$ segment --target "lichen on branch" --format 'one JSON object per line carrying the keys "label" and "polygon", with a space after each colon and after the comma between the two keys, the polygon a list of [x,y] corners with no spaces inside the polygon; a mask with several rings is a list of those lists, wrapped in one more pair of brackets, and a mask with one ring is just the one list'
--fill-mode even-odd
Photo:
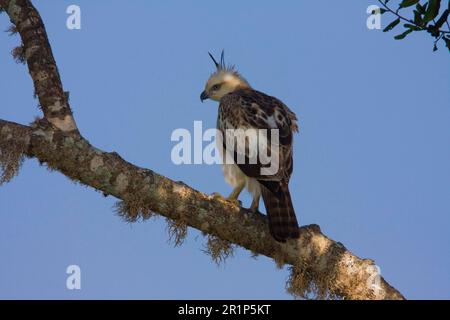
{"label": "lichen on branch", "polygon": [[0,130],[0,185],[10,181],[14,176],[18,175],[21,166],[24,160],[26,149],[28,148],[29,140],[29,136],[23,131],[13,126],[3,126]]}

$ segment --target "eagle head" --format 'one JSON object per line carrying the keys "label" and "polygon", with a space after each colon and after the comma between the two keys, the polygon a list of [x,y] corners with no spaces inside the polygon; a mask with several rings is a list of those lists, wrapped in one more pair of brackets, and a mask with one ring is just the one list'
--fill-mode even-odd
{"label": "eagle head", "polygon": [[224,51],[222,51],[221,56],[220,63],[217,62],[210,52],[209,55],[213,61],[216,67],[216,71],[212,74],[207,81],[205,86],[205,90],[201,93],[200,98],[202,102],[207,99],[218,101],[225,95],[230,93],[240,88],[250,88],[249,84],[237,71],[234,66],[226,66],[224,59]]}

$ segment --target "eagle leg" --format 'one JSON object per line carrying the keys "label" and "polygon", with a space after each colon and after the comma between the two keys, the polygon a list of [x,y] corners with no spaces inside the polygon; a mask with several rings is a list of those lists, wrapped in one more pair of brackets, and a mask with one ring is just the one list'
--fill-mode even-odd
{"label": "eagle leg", "polygon": [[254,213],[258,213],[259,211],[259,207],[260,197],[261,195],[259,194],[254,196],[250,207],[249,210]]}
{"label": "eagle leg", "polygon": [[243,189],[245,185],[245,183],[241,183],[243,184],[240,184],[233,189],[232,193],[228,196],[227,200],[233,202],[238,201],[238,198]]}
{"label": "eagle leg", "polygon": [[237,206],[241,207],[242,206],[242,202],[237,199],[245,186],[245,183],[242,183],[235,187],[231,193],[226,200],[230,202],[231,202]]}

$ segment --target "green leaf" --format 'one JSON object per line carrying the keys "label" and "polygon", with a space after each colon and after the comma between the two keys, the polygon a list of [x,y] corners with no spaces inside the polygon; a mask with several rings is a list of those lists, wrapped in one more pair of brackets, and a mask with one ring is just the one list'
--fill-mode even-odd
{"label": "green leaf", "polygon": [[397,40],[401,40],[403,39],[414,30],[411,29],[409,29],[407,30],[401,34],[398,35],[393,38]]}
{"label": "green leaf", "polygon": [[417,3],[416,7],[417,11],[421,14],[424,14],[425,13],[427,4],[423,5],[422,5],[419,3]]}
{"label": "green leaf", "polygon": [[435,25],[438,28],[442,27],[442,26],[447,20],[450,13],[450,10],[448,9],[446,9],[441,16],[437,21]]}
{"label": "green leaf", "polygon": [[429,25],[428,29],[427,27],[427,32],[431,34],[431,36],[434,36],[432,37],[438,38],[440,34],[439,30],[436,26],[432,25]]}
{"label": "green leaf", "polygon": [[440,7],[440,0],[431,0],[427,3],[429,3],[428,7],[424,15],[424,16],[423,20],[425,24],[432,20],[438,15]]}
{"label": "green leaf", "polygon": [[402,8],[406,8],[416,4],[420,1],[418,0],[404,0],[400,3],[399,7]]}
{"label": "green leaf", "polygon": [[404,27],[408,29],[412,29],[414,31],[418,31],[423,30],[415,25],[406,23],[405,25],[404,23]]}
{"label": "green leaf", "polygon": [[391,30],[400,23],[400,18],[398,18],[392,22],[387,26],[383,29],[383,32],[387,32]]}

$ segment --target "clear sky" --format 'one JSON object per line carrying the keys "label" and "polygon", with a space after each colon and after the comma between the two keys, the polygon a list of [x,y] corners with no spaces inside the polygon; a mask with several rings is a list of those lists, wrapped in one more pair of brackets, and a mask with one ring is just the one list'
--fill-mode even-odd
{"label": "clear sky", "polygon": [[[358,256],[375,260],[385,278],[408,298],[450,298],[450,61],[447,49],[432,53],[432,38],[424,34],[413,34],[404,41],[394,41],[393,35],[366,29],[367,7],[377,1],[214,1],[57,1],[33,1],[43,17],[65,89],[70,91],[71,105],[81,132],[94,145],[106,151],[115,151],[134,164],[152,169],[175,180],[181,180],[201,191],[227,193],[231,190],[225,183],[219,166],[197,165],[175,166],[170,160],[172,130],[179,128],[193,129],[194,120],[202,120],[205,128],[215,127],[218,104],[212,102],[200,103],[199,95],[213,67],[207,54],[209,50],[217,54],[225,47],[227,62],[234,64],[255,88],[280,98],[296,112],[300,120],[301,132],[296,136],[294,173],[290,184],[300,224],[318,223],[327,235],[343,243]],[[164,218],[128,225],[113,213],[114,199],[72,182],[57,172],[50,172],[35,160],[26,160],[18,178],[0,188],[0,298],[181,298],[246,298],[291,299],[284,287],[288,270],[277,270],[273,261],[263,257],[252,259],[249,252],[237,250],[235,256],[218,268],[202,251],[205,240],[199,232],[190,229],[186,244],[175,249],[169,244]],[[0,37],[0,118],[27,124],[39,113],[26,66],[15,64],[9,53],[20,40],[3,33]],[[80,5],[82,13],[82,30],[67,30],[66,25],[66,7],[71,4]],[[66,290],[66,267],[73,264],[81,266],[81,290]],[[10,23],[5,15],[0,15],[0,30],[6,30]],[[249,207],[250,198],[246,195],[242,200]],[[390,18],[382,21],[383,26],[390,22]]]}

